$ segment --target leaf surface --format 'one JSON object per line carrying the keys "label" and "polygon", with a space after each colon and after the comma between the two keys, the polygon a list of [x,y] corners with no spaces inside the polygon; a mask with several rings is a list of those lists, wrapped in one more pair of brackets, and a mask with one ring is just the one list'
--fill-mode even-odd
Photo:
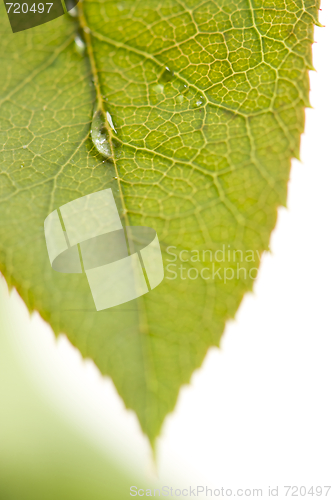
{"label": "leaf surface", "polygon": [[[165,416],[174,408],[180,388],[201,364],[209,347],[219,345],[225,322],[234,316],[245,292],[251,290],[262,252],[268,249],[270,234],[276,223],[277,207],[285,205],[291,158],[297,157],[308,99],[313,27],[317,22],[318,0],[137,0],[99,1],[86,0],[79,4],[78,18],[62,17],[43,26],[12,35],[1,5],[2,65],[0,92],[0,269],[10,285],[16,287],[30,309],[37,309],[57,333],[64,332],[85,357],[92,358],[103,374],[111,377],[127,408],[133,409],[152,444],[160,431]],[[163,252],[165,278],[161,285],[139,299],[96,313],[85,275],[58,274],[51,269],[45,243],[43,224],[47,214],[72,200],[111,186],[124,224],[153,227],[157,232]],[[108,141],[102,148],[97,139],[100,131]]]}

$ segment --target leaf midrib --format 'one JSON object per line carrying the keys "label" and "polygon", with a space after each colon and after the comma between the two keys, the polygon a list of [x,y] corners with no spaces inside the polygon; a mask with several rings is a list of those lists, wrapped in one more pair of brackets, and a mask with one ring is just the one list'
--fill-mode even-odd
{"label": "leaf midrib", "polygon": [[[111,160],[114,166],[116,174],[124,220],[126,226],[130,226],[128,215],[121,184],[116,159],[114,152],[114,147],[112,139],[116,139],[114,132],[110,126],[106,117],[106,111],[104,107],[97,67],[91,41],[90,30],[86,21],[83,8],[83,2],[79,2],[78,7],[78,16],[79,22],[84,34],[93,80],[94,86],[96,93],[98,110],[102,113],[105,127],[107,131],[110,148],[112,155]],[[138,310],[137,313],[138,321],[138,325],[135,325],[140,335],[140,340],[143,370],[147,389],[151,386],[151,373],[156,381],[157,379],[153,365],[149,360],[148,348],[145,340],[145,336],[150,334],[145,303],[143,295],[137,299]],[[148,404],[146,408],[148,411]],[[153,446],[152,440],[151,445]]]}

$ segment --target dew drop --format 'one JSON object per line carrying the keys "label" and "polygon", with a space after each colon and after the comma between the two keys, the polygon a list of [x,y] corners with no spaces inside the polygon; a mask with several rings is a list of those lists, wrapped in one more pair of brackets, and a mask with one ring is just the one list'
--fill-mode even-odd
{"label": "dew drop", "polygon": [[167,66],[165,66],[165,69],[161,76],[160,80],[167,82],[171,81],[174,77],[174,72],[170,70],[171,69]]}
{"label": "dew drop", "polygon": [[158,94],[162,94],[164,91],[164,85],[160,84],[155,84],[157,85],[152,86],[152,90],[156,93]]}
{"label": "dew drop", "polygon": [[86,47],[85,43],[82,38],[78,33],[75,37],[75,48],[77,52],[81,55],[83,55],[85,51]]}
{"label": "dew drop", "polygon": [[200,97],[196,100],[195,105],[196,107],[200,107],[204,102],[204,100],[203,96],[198,96]]}
{"label": "dew drop", "polygon": [[117,133],[113,123],[111,115],[110,116],[109,112],[106,112],[106,114],[107,120],[112,129],[115,133]]}
{"label": "dew drop", "polygon": [[91,137],[94,144],[99,153],[103,156],[108,158],[112,156],[108,138],[107,131],[104,124],[102,115],[100,111],[96,110],[94,111],[91,129]]}
{"label": "dew drop", "polygon": [[23,145],[22,147],[23,149],[27,149],[28,147],[28,145]]}
{"label": "dew drop", "polygon": [[76,6],[73,7],[73,8],[68,11],[68,14],[72,17],[78,17],[78,10]]}

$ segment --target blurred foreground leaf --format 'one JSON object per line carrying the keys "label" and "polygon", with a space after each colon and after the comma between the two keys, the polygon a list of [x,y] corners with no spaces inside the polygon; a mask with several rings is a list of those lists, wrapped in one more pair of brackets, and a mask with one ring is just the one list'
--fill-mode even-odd
{"label": "blurred foreground leaf", "polygon": [[9,315],[9,297],[0,275],[0,310],[1,314],[0,327],[0,388],[1,400],[0,423],[0,500],[92,500],[127,499],[130,486],[136,475],[135,471],[124,471],[117,463],[116,453],[112,461],[55,412],[33,383],[19,355],[15,343],[19,342],[20,337],[16,331],[17,323],[11,321]]}

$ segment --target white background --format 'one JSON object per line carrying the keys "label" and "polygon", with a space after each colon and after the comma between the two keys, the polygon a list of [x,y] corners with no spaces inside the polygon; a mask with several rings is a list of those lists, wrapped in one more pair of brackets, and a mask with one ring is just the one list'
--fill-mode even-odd
{"label": "white background", "polygon": [[318,72],[311,72],[311,108],[306,113],[306,132],[302,139],[301,163],[294,160],[289,188],[288,209],[280,209],[277,226],[271,240],[272,254],[264,256],[254,293],[245,297],[234,322],[228,324],[220,349],[211,349],[201,369],[194,373],[190,386],[183,387],[174,413],[167,417],[157,448],[157,473],[154,467],[148,443],[141,432],[135,414],[125,409],[110,380],[103,379],[91,361],[83,361],[78,351],[72,347],[63,335],[56,341],[51,330],[36,313],[30,318],[24,304],[14,290],[9,299],[4,280],[0,280],[1,300],[6,300],[13,333],[11,340],[30,376],[57,412],[67,419],[107,454],[118,457],[128,469],[140,473],[147,483],[183,487],[200,484],[215,487],[241,488],[279,486],[279,498],[283,498],[282,485],[312,486],[332,484],[332,295],[332,221],[332,167],[331,153],[332,131],[332,81],[331,60],[332,38],[332,4],[327,0],[323,0],[320,20],[327,28],[315,28],[314,65]]}

